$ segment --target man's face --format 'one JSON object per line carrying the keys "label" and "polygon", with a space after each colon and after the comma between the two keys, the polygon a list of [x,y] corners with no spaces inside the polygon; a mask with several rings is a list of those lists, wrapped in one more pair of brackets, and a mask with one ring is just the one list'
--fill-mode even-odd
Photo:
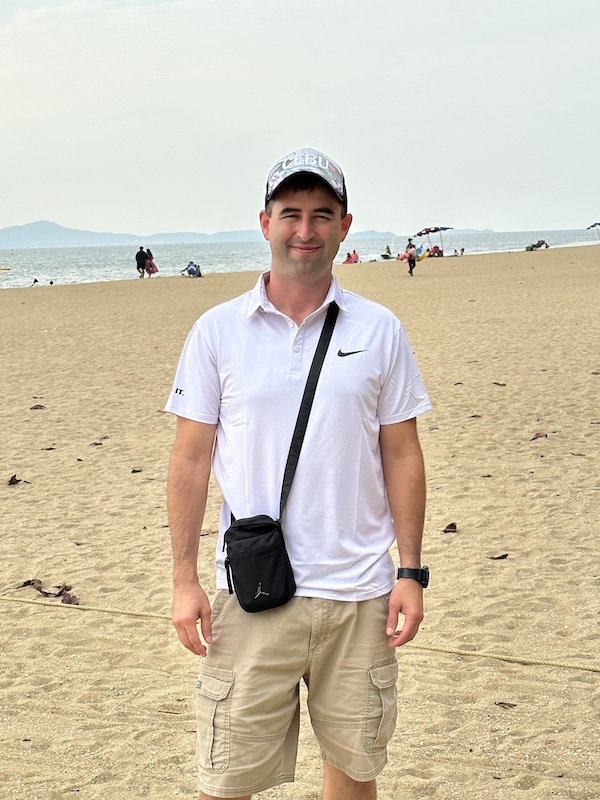
{"label": "man's face", "polygon": [[292,275],[316,275],[330,271],[340,243],[346,238],[352,219],[351,215],[341,216],[341,207],[335,196],[324,187],[319,185],[309,191],[295,191],[282,187],[272,202],[271,215],[267,215],[266,211],[261,212],[260,221],[263,234],[270,244],[272,256],[272,269]]}

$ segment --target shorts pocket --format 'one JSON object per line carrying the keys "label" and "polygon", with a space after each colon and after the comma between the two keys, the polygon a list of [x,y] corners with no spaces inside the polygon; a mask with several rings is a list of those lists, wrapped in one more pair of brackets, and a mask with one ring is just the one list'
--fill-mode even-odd
{"label": "shorts pocket", "polygon": [[230,596],[227,590],[221,589],[222,590],[217,590],[212,600],[211,609],[211,622],[214,623],[221,613],[226,603]]}
{"label": "shorts pocket", "polygon": [[363,726],[363,743],[367,752],[371,753],[385,749],[394,731],[397,717],[397,693],[396,686],[398,674],[398,666],[395,656],[393,660],[383,663],[371,665],[368,670],[367,698]]}
{"label": "shorts pocket", "polygon": [[216,773],[224,772],[229,765],[231,732],[230,726],[231,697],[234,680],[234,674],[230,671],[203,666],[200,671],[197,683],[197,736],[196,749],[199,766],[206,771]]}

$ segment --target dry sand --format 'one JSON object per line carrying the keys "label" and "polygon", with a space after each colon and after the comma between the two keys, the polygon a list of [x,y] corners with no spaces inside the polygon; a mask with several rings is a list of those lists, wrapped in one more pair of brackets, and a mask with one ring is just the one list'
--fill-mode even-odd
{"label": "dry sand", "polygon": [[[2,800],[188,799],[195,796],[193,755],[196,658],[181,647],[167,620],[77,609],[54,600],[55,608],[17,603],[14,599],[42,600],[33,587],[15,588],[35,577],[46,587],[67,582],[85,606],[170,614],[170,561],[165,501],[165,473],[174,431],[174,418],[162,412],[185,335],[201,311],[252,286],[257,274],[242,273],[190,279],[174,278],[0,291],[0,498],[2,534],[0,593],[0,796]],[[600,246],[433,260],[418,265],[413,279],[397,261],[335,267],[342,286],[383,302],[402,317],[436,409],[419,422],[430,482],[424,557],[432,572],[426,618],[416,644],[598,667],[600,602],[598,460],[600,362],[598,313]],[[599,673],[560,666],[530,665],[407,647],[400,652],[399,725],[379,787],[379,798],[595,800],[600,796]],[[319,753],[304,722],[296,783],[263,793],[260,797],[317,800],[320,775]],[[216,487],[207,514],[202,547],[203,577],[210,588],[219,499]],[[449,522],[457,522],[457,533],[441,533]],[[14,473],[22,483],[6,485]]]}

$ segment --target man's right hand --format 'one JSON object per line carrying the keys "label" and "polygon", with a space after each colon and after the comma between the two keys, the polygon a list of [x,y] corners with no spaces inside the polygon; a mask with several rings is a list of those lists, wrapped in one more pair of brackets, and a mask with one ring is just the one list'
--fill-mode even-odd
{"label": "man's right hand", "polygon": [[202,636],[207,644],[212,644],[211,613],[210,603],[206,594],[198,582],[182,585],[176,585],[174,589],[172,621],[181,642],[185,647],[195,654],[204,657],[207,653],[206,647],[202,642],[198,634],[197,621],[200,620]]}

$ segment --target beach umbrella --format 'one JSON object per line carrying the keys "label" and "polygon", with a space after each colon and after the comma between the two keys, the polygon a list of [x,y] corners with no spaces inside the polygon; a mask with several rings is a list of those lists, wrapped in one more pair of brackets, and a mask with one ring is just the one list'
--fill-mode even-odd
{"label": "beach umbrella", "polygon": [[600,240],[600,222],[596,222],[589,226],[588,226],[587,230],[589,230],[593,228],[596,228]]}
{"label": "beach umbrella", "polygon": [[443,242],[441,232],[454,229],[452,227],[438,226],[433,227],[427,227],[415,234],[418,238],[427,234],[428,241],[431,249],[430,233],[440,233],[440,238],[441,248],[443,252]]}

